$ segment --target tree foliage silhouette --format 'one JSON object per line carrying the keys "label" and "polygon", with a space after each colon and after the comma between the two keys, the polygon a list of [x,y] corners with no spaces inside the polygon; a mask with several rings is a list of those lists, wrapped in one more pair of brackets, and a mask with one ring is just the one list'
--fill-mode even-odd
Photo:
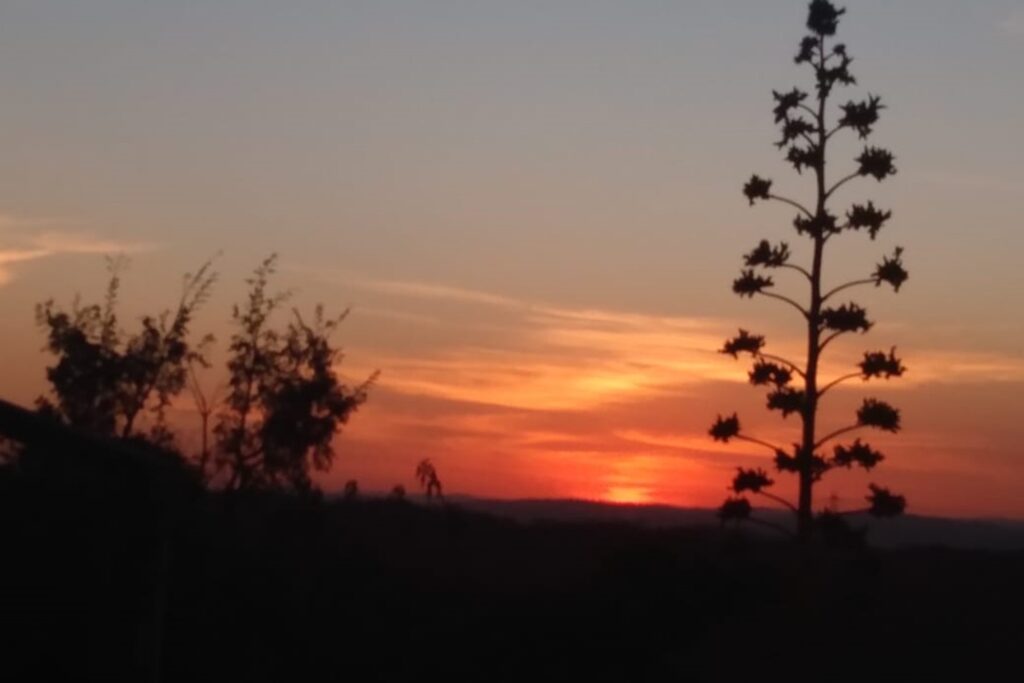
{"label": "tree foliage silhouette", "polygon": [[[741,329],[736,337],[726,341],[721,351],[736,358],[748,353],[755,361],[748,378],[752,385],[768,387],[767,409],[780,412],[784,418],[796,413],[803,422],[800,439],[791,452],[743,432],[738,415],[719,416],[709,433],[717,441],[742,440],[772,449],[779,473],[795,474],[799,480],[796,505],[768,491],[775,482],[764,469],[739,469],[731,487],[733,494],[718,511],[723,520],[750,518],[752,506],[744,494],[756,494],[783,504],[795,513],[799,537],[809,538],[814,524],[813,487],[830,469],[860,467],[871,471],[885,456],[859,439],[850,444],[833,445],[838,436],[868,427],[896,433],[900,428],[900,411],[881,400],[865,399],[851,424],[820,436],[818,418],[821,399],[835,387],[848,380],[900,377],[906,370],[894,350],[867,352],[855,371],[823,383],[818,375],[823,352],[839,336],[868,332],[872,326],[865,309],[853,302],[838,304],[835,297],[849,289],[867,285],[889,285],[897,292],[908,277],[899,247],[881,261],[871,275],[825,289],[823,268],[826,246],[842,234],[865,231],[873,241],[893,214],[875,207],[873,203],[853,204],[842,219],[829,210],[838,190],[857,178],[885,179],[896,172],[893,153],[867,144],[855,161],[855,169],[830,184],[826,176],[828,144],[834,136],[848,131],[864,141],[869,138],[884,106],[877,95],[839,105],[839,117],[829,124],[830,98],[836,89],[857,83],[849,69],[852,61],[844,44],[831,42],[844,11],[826,0],[811,1],[806,25],[810,32],[802,41],[795,62],[812,68],[815,86],[814,95],[798,88],[774,93],[774,119],[783,136],[776,144],[800,175],[806,168],[813,172],[815,183],[814,205],[808,206],[774,192],[773,181],[754,174],[742,189],[751,206],[759,201],[779,201],[799,211],[792,223],[799,237],[808,239],[814,256],[808,268],[792,262],[788,243],[763,240],[743,258],[745,267],[732,286],[740,297],[760,296],[775,299],[798,311],[806,324],[807,350],[802,364],[765,352],[766,338]],[[902,514],[906,499],[872,483],[865,512],[884,517]],[[806,305],[775,291],[775,282],[769,271],[793,271],[809,285],[809,299]],[[831,457],[822,449],[833,446]]]}
{"label": "tree foliage silhouette", "polygon": [[[273,328],[271,318],[288,296],[267,293],[276,258],[272,256],[263,261],[249,280],[249,300],[232,310],[236,327],[228,349],[226,390],[207,395],[200,384],[196,369],[209,367],[207,351],[214,338],[208,334],[195,343],[190,336],[195,313],[208,299],[216,276],[209,261],[195,273],[186,275],[177,307],[156,316],[142,316],[140,331],[125,332],[117,313],[124,260],[108,259],[109,279],[103,303],[83,305],[76,299],[69,310],[60,309],[51,299],[37,306],[36,319],[47,335],[47,349],[56,356],[56,363],[46,370],[53,396],[38,399],[41,411],[86,434],[104,438],[141,438],[167,448],[175,438],[166,420],[168,407],[187,387],[201,419],[201,445],[193,464],[207,484],[217,477],[230,489],[268,488],[310,490],[312,471],[329,469],[333,459],[332,439],[349,417],[367,398],[367,391],[375,376],[352,388],[341,382],[335,369],[342,356],[330,338],[348,312],[330,319],[319,305],[308,322],[296,311],[283,331]],[[142,431],[142,417],[147,416],[148,431]],[[215,419],[211,443],[208,424]]]}
{"label": "tree foliage silhouette", "polygon": [[[176,307],[157,316],[143,316],[139,331],[129,333],[122,329],[117,310],[124,261],[110,258],[108,265],[110,276],[102,304],[82,305],[77,299],[69,310],[62,310],[51,299],[37,306],[36,321],[47,332],[46,348],[58,359],[46,372],[54,397],[39,399],[40,407],[75,428],[96,436],[125,438],[143,436],[155,443],[170,443],[172,435],[166,424],[166,409],[186,385],[190,364],[206,364],[204,349],[213,338],[206,336],[197,345],[190,340],[190,328],[195,314],[208,297],[216,276],[209,261],[193,274],[185,274],[181,296]],[[152,418],[148,434],[139,433],[139,418],[147,412]]]}
{"label": "tree foliage silhouette", "polygon": [[236,329],[229,342],[228,389],[215,431],[217,464],[227,473],[229,489],[283,488],[301,491],[311,489],[311,471],[329,469],[334,457],[332,442],[336,433],[363,402],[376,375],[351,388],[340,381],[334,368],[342,357],[330,337],[348,313],[327,318],[319,305],[308,323],[296,309],[283,332],[272,327],[271,318],[287,299],[288,294],[268,291],[269,280],[275,269],[276,256],[269,256],[247,281],[249,293],[245,304],[234,307],[232,316]]}

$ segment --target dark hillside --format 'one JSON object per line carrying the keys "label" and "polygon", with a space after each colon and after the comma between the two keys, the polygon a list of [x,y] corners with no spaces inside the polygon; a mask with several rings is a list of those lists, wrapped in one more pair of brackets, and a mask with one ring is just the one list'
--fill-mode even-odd
{"label": "dark hillside", "polygon": [[[795,560],[792,546],[719,528],[660,528],[624,522],[519,522],[461,508],[381,500],[347,502],[277,495],[222,496],[182,489],[173,500],[155,498],[144,471],[117,472],[109,461],[84,454],[73,462],[74,476],[56,476],[70,461],[36,453],[49,467],[31,466],[32,458],[0,471],[0,509],[6,533],[1,603],[8,623],[16,626],[7,662],[30,667],[31,680],[374,680],[420,680],[436,674],[448,680],[731,680],[781,667],[794,637],[813,643],[812,658],[836,681],[903,671],[915,681],[924,672],[976,671],[974,661],[1003,662],[1024,643],[1021,620],[1024,553],[928,549],[884,551],[821,549]],[[861,654],[839,670],[830,661],[852,645]],[[795,630],[807,618],[816,626],[807,632]]]}

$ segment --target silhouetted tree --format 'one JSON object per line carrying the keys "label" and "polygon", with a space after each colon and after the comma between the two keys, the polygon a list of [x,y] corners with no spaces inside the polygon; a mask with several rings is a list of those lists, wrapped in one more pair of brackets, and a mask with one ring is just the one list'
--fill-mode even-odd
{"label": "silhouetted tree", "polygon": [[342,357],[329,338],[348,313],[327,319],[318,305],[311,322],[307,323],[296,310],[283,332],[271,327],[272,314],[287,300],[287,294],[268,292],[268,281],[274,270],[276,256],[264,260],[247,281],[250,289],[246,304],[234,307],[233,320],[237,328],[230,340],[227,395],[215,429],[218,465],[227,472],[229,489],[277,488],[304,490],[311,489],[310,471],[329,469],[333,459],[332,439],[349,417],[367,398],[367,390],[376,375],[354,388],[341,383],[334,369]]}
{"label": "silhouetted tree", "polygon": [[440,502],[444,500],[442,484],[438,477],[435,466],[429,459],[424,459],[417,465],[416,472],[416,476],[421,486],[425,491],[427,499],[432,500],[435,496]]}
{"label": "silhouetted tree", "polygon": [[186,385],[189,364],[205,364],[203,349],[212,338],[206,335],[197,345],[190,340],[190,326],[197,310],[207,299],[216,277],[209,261],[195,273],[185,275],[182,293],[176,308],[156,316],[143,316],[140,331],[129,333],[122,329],[117,313],[123,260],[108,260],[109,279],[103,303],[83,306],[76,300],[69,311],[60,310],[51,299],[37,306],[36,321],[47,333],[47,349],[58,359],[47,371],[54,398],[39,398],[40,407],[76,429],[98,436],[127,438],[138,435],[138,418],[147,411],[153,419],[147,438],[155,442],[169,442],[172,436],[165,423],[166,409]]}
{"label": "silhouetted tree", "polygon": [[[777,144],[798,173],[810,168],[815,180],[814,203],[808,206],[775,193],[772,181],[753,175],[743,188],[751,206],[758,200],[776,200],[798,209],[793,224],[798,235],[809,240],[813,255],[809,268],[792,263],[788,243],[763,240],[745,256],[745,267],[732,286],[740,297],[764,296],[778,300],[797,310],[806,324],[807,356],[799,363],[765,352],[765,337],[742,330],[720,350],[735,357],[748,352],[755,362],[748,376],[752,385],[768,387],[767,408],[781,413],[784,418],[796,413],[802,421],[801,437],[791,452],[745,433],[737,415],[719,416],[709,433],[718,442],[739,439],[767,447],[774,452],[776,470],[799,477],[798,499],[795,505],[767,491],[775,483],[764,469],[739,469],[730,489],[736,494],[719,509],[722,519],[748,518],[752,508],[744,493],[757,494],[785,505],[795,512],[800,538],[809,537],[814,522],[813,487],[831,469],[858,466],[870,471],[884,456],[859,438],[849,445],[835,445],[830,456],[822,449],[844,434],[867,427],[895,433],[900,429],[900,411],[881,400],[865,399],[853,423],[820,436],[817,422],[821,398],[840,383],[857,378],[870,379],[899,377],[906,370],[894,350],[866,353],[855,371],[823,383],[819,378],[820,359],[827,346],[843,335],[866,332],[873,326],[864,308],[853,302],[837,305],[836,296],[856,286],[889,284],[896,292],[908,277],[899,247],[879,264],[871,275],[826,289],[822,286],[825,247],[842,234],[863,231],[873,240],[892,214],[869,203],[852,205],[841,218],[828,208],[840,188],[859,177],[881,181],[896,172],[893,153],[867,144],[855,161],[855,169],[830,184],[826,176],[828,144],[836,134],[851,131],[864,141],[870,136],[884,106],[877,95],[839,105],[839,117],[830,122],[829,99],[835,89],[856,84],[849,69],[852,59],[843,44],[831,41],[843,12],[826,0],[812,0],[806,25],[811,32],[802,40],[795,62],[812,68],[815,88],[813,96],[797,87],[787,92],[774,92],[774,116],[783,133]],[[809,299],[805,304],[774,291],[775,282],[768,272],[787,269],[808,282]],[[880,517],[902,514],[905,499],[871,484],[867,511]]]}

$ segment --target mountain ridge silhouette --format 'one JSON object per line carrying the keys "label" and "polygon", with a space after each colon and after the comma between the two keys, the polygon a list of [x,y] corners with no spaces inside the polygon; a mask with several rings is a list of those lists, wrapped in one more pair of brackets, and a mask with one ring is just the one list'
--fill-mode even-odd
{"label": "mountain ridge silhouette", "polygon": [[[718,527],[717,508],[678,506],[663,504],[636,504],[572,498],[523,498],[503,499],[463,495],[451,495],[446,498],[448,503],[474,512],[483,513],[525,524],[554,523],[599,523],[635,525],[647,528]],[[867,539],[871,545],[887,548],[942,546],[956,549],[1010,551],[1024,550],[1024,520],[995,517],[962,518],[909,514],[899,519],[879,523],[866,514],[848,516],[853,525],[869,527]],[[757,512],[762,518],[777,524],[791,524],[791,514],[786,510],[762,509]],[[746,531],[768,537],[776,536],[772,530],[749,526]],[[426,502],[426,497],[419,495],[409,495],[410,502]],[[385,494],[367,493],[368,497]]]}

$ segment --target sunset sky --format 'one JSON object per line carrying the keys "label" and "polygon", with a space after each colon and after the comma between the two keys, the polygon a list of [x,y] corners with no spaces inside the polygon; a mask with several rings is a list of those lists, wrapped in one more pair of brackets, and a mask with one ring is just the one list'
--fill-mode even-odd
{"label": "sunset sky", "polygon": [[[269,252],[280,253],[279,287],[295,289],[295,304],[352,310],[336,338],[347,354],[339,370],[353,382],[382,371],[369,400],[338,439],[336,467],[321,483],[330,490],[355,477],[364,489],[412,488],[415,462],[430,457],[449,492],[494,497],[565,497],[707,506],[720,504],[736,465],[771,467],[770,453],[711,442],[706,431],[717,414],[737,411],[750,431],[787,445],[796,439],[797,421],[765,412],[763,391],[746,385],[746,365],[716,352],[739,326],[768,335],[770,351],[800,355],[800,320],[774,301],[737,299],[729,289],[744,254],[763,237],[798,244],[786,206],[748,206],[739,189],[753,171],[773,178],[782,192],[805,198],[811,179],[796,175],[775,150],[771,92],[810,83],[792,59],[804,30],[805,0],[354,1],[182,0],[178,2],[7,0],[0,16],[0,322],[0,396],[26,404],[45,391],[43,339],[32,318],[35,302],[100,298],[105,278],[103,254],[126,253],[124,319],[173,305],[182,275],[215,255],[220,281],[196,328],[215,333],[224,351],[231,303],[241,297],[245,275]],[[911,278],[899,294],[869,287],[856,295],[877,323],[868,335],[832,346],[824,375],[843,374],[867,350],[898,348],[910,372],[900,381],[851,385],[829,397],[822,422],[842,427],[864,395],[888,399],[903,410],[904,431],[896,437],[865,436],[889,455],[878,471],[831,474],[816,491],[858,508],[869,480],[907,494],[911,513],[1024,518],[1024,224],[1021,207],[1024,184],[1024,1],[850,0],[840,31],[862,86],[839,93],[840,101],[877,92],[887,105],[873,141],[895,151],[899,174],[882,185],[864,179],[842,191],[834,212],[869,198],[895,215],[875,243],[859,235],[835,240],[826,266],[830,283],[870,274],[881,255],[902,244]],[[860,144],[849,135],[833,154],[835,174],[850,171]],[[196,423],[184,403],[176,413],[187,443]],[[224,377],[213,370],[204,379],[212,389]]]}

